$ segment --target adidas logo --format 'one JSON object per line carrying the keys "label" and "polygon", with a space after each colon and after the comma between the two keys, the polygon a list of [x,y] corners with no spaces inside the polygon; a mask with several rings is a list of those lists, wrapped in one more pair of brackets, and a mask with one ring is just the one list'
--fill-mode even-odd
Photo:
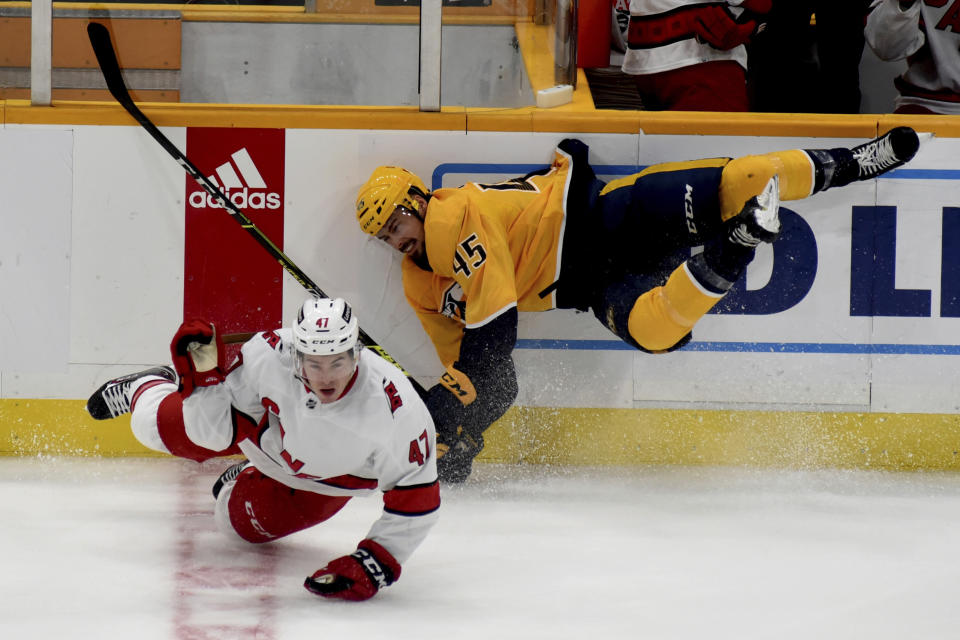
{"label": "adidas logo", "polygon": [[[215,175],[208,176],[209,180],[221,189],[226,196],[240,209],[278,210],[282,204],[279,192],[267,191],[267,186],[252,158],[246,148],[242,148],[230,155],[230,160],[216,168]],[[188,201],[193,208],[219,208],[220,206],[212,196],[199,188],[189,194]]]}

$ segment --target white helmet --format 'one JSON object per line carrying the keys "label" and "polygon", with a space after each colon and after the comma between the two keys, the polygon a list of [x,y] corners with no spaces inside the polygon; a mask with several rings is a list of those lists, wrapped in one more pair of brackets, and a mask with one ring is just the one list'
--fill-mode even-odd
{"label": "white helmet", "polygon": [[304,301],[293,325],[292,330],[295,348],[298,354],[325,355],[339,354],[352,349],[356,358],[358,347],[359,325],[348,303],[341,298],[321,298],[311,297]]}

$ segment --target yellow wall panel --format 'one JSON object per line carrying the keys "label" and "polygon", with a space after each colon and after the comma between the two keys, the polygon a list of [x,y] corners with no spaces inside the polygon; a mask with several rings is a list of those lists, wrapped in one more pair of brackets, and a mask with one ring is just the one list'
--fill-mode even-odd
{"label": "yellow wall panel", "polygon": [[[514,407],[486,433],[486,447],[479,460],[489,462],[598,466],[609,465],[708,465],[803,469],[824,468],[855,468],[899,471],[930,470],[960,471],[960,416],[941,414],[912,414],[651,409],[567,409]],[[131,435],[129,415],[106,421],[95,421],[85,412],[84,401],[0,399],[0,455],[90,456],[163,455],[146,449]]]}

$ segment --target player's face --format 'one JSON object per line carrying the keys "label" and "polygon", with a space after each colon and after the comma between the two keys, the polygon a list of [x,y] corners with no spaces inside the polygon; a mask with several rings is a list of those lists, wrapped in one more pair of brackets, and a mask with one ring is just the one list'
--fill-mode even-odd
{"label": "player's face", "polygon": [[317,355],[303,354],[302,359],[302,374],[307,385],[317,396],[322,404],[330,403],[340,398],[350,382],[356,369],[356,362],[353,356],[353,350],[344,353],[331,355]]}
{"label": "player's face", "polygon": [[415,259],[422,258],[425,251],[423,223],[414,212],[399,205],[388,219],[381,230],[377,233],[377,237],[399,251]]}

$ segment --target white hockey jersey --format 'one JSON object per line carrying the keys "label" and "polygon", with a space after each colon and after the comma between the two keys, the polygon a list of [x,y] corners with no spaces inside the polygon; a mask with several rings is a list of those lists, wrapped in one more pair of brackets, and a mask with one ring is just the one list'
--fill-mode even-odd
{"label": "white hockey jersey", "polygon": [[[678,38],[670,38],[654,47],[652,42],[639,46],[631,44],[628,32],[628,44],[621,67],[624,73],[635,75],[643,75],[657,73],[711,61],[732,60],[747,68],[747,53],[745,45],[739,45],[727,50],[719,49],[700,41],[691,35]],[[670,24],[672,14],[693,5],[717,5],[717,1],[677,0],[629,0],[631,19],[642,18],[647,21],[662,19],[664,25]],[[739,15],[739,6],[744,0],[727,0],[732,15]],[[651,29],[656,32],[660,32],[660,26]]]}
{"label": "white hockey jersey", "polygon": [[918,0],[904,11],[900,9],[899,0],[875,0],[868,15],[865,31],[865,40],[880,59],[888,61],[908,59],[907,71],[895,80],[899,95],[895,101],[895,107],[914,105],[924,107],[935,113],[948,114],[960,114],[960,15],[955,2],[928,2]]}
{"label": "white hockey jersey", "polygon": [[[185,437],[194,445],[219,453],[236,445],[260,472],[292,488],[334,496],[367,496],[378,490],[384,492],[384,512],[366,536],[382,545],[403,564],[437,521],[440,498],[437,482],[434,424],[426,407],[404,373],[369,350],[361,349],[356,379],[340,399],[322,405],[315,394],[293,376],[291,330],[283,329],[259,334],[246,343],[222,384],[197,388],[183,402],[183,433],[163,433],[164,442]],[[248,422],[235,420],[235,411],[248,416],[256,428],[242,427]]]}

